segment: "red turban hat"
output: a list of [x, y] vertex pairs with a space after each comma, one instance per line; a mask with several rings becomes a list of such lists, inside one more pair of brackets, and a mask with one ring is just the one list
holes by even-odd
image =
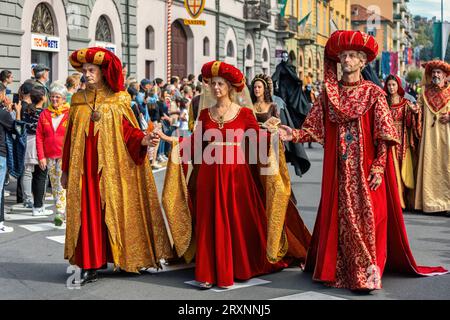
[[339, 55], [342, 51], [346, 51], [350, 50], [366, 52], [367, 57], [369, 63], [374, 60], [378, 54], [378, 45], [374, 37], [365, 33], [358, 31], [354, 31], [338, 30], [332, 34], [327, 43], [325, 49], [325, 55], [330, 59], [335, 61], [339, 61]]
[[124, 91], [124, 80], [122, 72], [122, 64], [119, 58], [112, 52], [106, 49], [98, 47], [92, 47], [78, 50], [72, 53], [69, 58], [69, 62], [71, 63], [72, 67], [81, 72], [84, 63], [91, 63], [100, 66], [103, 75], [107, 83], [114, 92]]
[[237, 92], [241, 92], [245, 86], [245, 78], [241, 71], [235, 67], [231, 65], [224, 62], [218, 61], [212, 61], [203, 65], [201, 73], [203, 78], [210, 79], [214, 77], [221, 77], [225, 79], [230, 82], [232, 86], [236, 89]]
[[435, 69], [439, 69], [443, 71], [448, 77], [450, 74], [450, 64], [446, 63], [445, 61], [439, 60], [432, 60], [422, 65], [425, 69], [425, 74], [430, 77], [431, 77], [432, 71]]

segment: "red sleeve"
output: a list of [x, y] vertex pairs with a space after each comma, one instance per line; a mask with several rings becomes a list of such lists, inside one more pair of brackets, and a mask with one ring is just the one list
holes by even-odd
[[129, 153], [136, 165], [142, 165], [146, 159], [147, 151], [147, 147], [140, 145], [145, 135], [140, 129], [134, 128], [131, 124], [127, 119], [123, 118], [122, 124], [123, 130], [124, 141], [127, 147]]
[[68, 173], [69, 169], [70, 160], [71, 142], [71, 137], [72, 125], [69, 121], [69, 125], [66, 131], [63, 149], [62, 164], [62, 172], [67, 173]]
[[44, 142], [43, 123], [44, 111], [40, 116], [38, 122], [36, 132], [36, 141], [37, 155], [39, 160], [41, 160], [45, 158], [44, 147], [43, 148]]
[[387, 144], [384, 140], [380, 140], [378, 145], [377, 148], [377, 155], [373, 163], [371, 168], [371, 172], [372, 174], [379, 173], [384, 174], [387, 161], [388, 148]]
[[312, 108], [308, 114], [306, 119], [301, 129], [293, 129], [293, 143], [313, 142], [317, 142], [323, 145], [325, 138], [324, 112], [325, 98], [323, 93], [315, 102]]

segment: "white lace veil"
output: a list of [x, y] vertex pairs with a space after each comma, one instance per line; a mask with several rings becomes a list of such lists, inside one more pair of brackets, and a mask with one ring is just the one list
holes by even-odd
[[[217, 101], [212, 92], [210, 84], [212, 79], [208, 79], [208, 86], [203, 85], [202, 93], [200, 98], [199, 105], [199, 109], [196, 121], [197, 122], [202, 110], [214, 107]], [[244, 89], [240, 92], [238, 92], [230, 85], [232, 89], [232, 102], [242, 107], [245, 107], [250, 109], [255, 113], [254, 107], [252, 101], [248, 87], [244, 85]], [[196, 126], [194, 124], [194, 129]]]

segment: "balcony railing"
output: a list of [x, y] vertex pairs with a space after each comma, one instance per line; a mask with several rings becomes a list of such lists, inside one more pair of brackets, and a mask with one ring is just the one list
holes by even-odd
[[259, 1], [255, 0], [253, 1], [246, 1], [244, 5], [244, 17], [246, 20], [261, 21], [270, 24], [271, 20], [270, 9], [270, 4], [265, 1], [261, 0]]
[[279, 14], [276, 21], [276, 29], [279, 31], [286, 31], [294, 33], [298, 32], [297, 31], [298, 24], [298, 20], [296, 17], [292, 16], [281, 17]]
[[296, 17], [292, 16], [280, 17], [282, 16], [278, 15], [276, 21], [276, 31], [277, 39], [279, 40], [283, 40], [295, 37], [298, 31], [298, 20]]
[[304, 45], [311, 44], [315, 43], [316, 39], [316, 34], [314, 28], [313, 28], [310, 26], [306, 26], [306, 27], [303, 31], [298, 33], [297, 40], [298, 38], [299, 45]]

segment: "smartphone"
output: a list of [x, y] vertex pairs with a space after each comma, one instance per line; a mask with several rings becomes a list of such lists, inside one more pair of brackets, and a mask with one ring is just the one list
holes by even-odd
[[19, 103], [19, 94], [17, 93], [16, 92], [13, 96], [13, 101], [11, 101], [15, 104]]

